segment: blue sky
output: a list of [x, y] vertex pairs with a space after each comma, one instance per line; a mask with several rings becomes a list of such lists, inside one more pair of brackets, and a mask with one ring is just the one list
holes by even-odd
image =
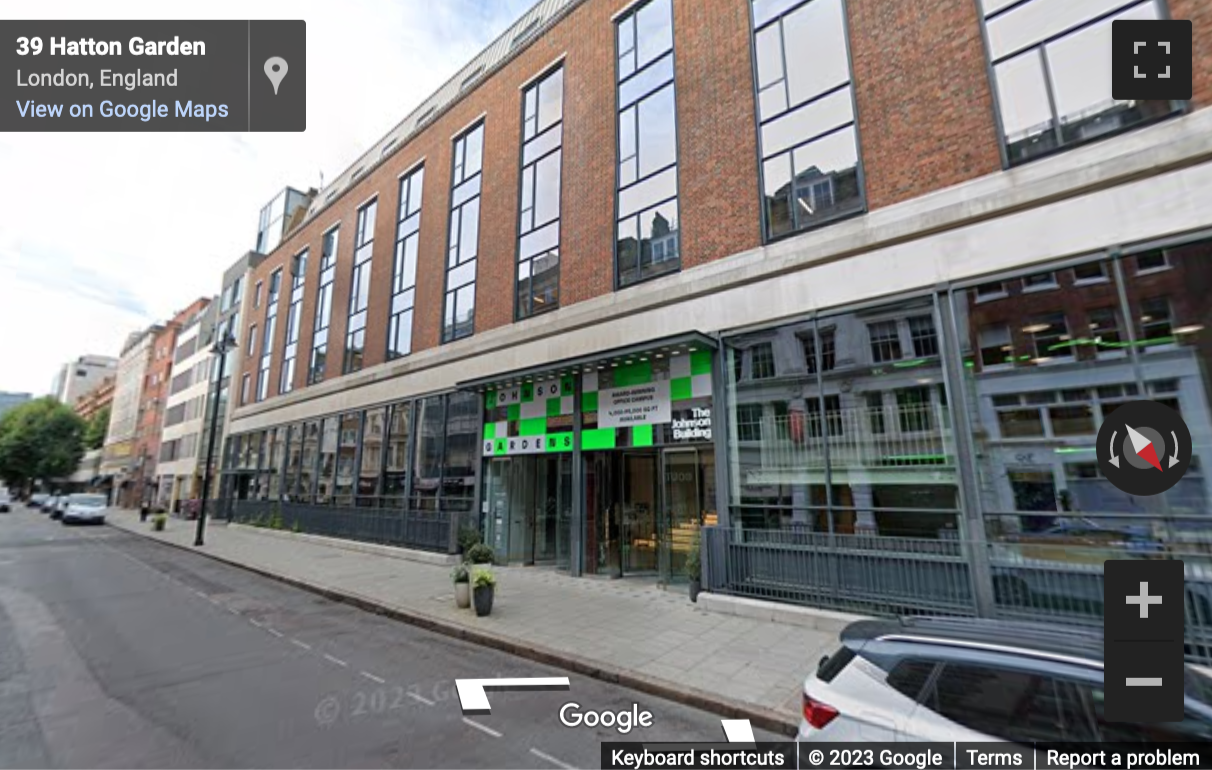
[[129, 332], [166, 318], [199, 296], [218, 294], [223, 269], [254, 246], [259, 209], [283, 186], [316, 187], [338, 174], [532, 5], [534, 0], [293, 0], [158, 2], [151, 0], [47, 1], [3, 6], [3, 18], [71, 18], [303, 19], [308, 22], [308, 131], [298, 134], [0, 134], [0, 163], [5, 181], [0, 190], [0, 391], [47, 392], [60, 364], [84, 354], [116, 355]]

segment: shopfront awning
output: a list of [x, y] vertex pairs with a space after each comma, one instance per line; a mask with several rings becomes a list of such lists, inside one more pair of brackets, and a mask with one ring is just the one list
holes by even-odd
[[715, 339], [702, 332], [691, 332], [681, 334], [527, 368], [458, 383], [459, 390], [479, 392], [483, 393], [498, 388], [515, 386], [530, 382], [542, 381], [580, 372], [587, 373], [633, 364], [639, 362], [692, 354], [704, 350], [717, 350], [717, 344]]

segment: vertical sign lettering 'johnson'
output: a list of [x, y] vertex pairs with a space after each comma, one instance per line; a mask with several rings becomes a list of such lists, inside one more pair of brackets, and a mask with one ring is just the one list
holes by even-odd
[[662, 380], [651, 383], [629, 387], [602, 390], [599, 394], [599, 426], [604, 427], [617, 428], [640, 424], [650, 424], [667, 423], [671, 421], [671, 392], [670, 381]]

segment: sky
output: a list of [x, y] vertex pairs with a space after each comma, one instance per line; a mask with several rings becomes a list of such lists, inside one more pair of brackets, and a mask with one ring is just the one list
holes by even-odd
[[308, 97], [305, 133], [0, 133], [0, 367], [0, 390], [46, 395], [60, 366], [85, 354], [117, 356], [128, 333], [170, 317], [198, 297], [219, 294], [223, 270], [254, 246], [260, 209], [286, 185], [306, 190], [338, 175], [534, 4], [534, 0], [289, 0], [167, 2], [147, 0], [106, 0], [18, 2], [0, 0], [1, 19], [304, 19], [307, 23]]

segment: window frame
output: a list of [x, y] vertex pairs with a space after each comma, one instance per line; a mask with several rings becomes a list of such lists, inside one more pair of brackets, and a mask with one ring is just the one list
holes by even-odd
[[[560, 277], [563, 253], [564, 219], [564, 165], [563, 158], [565, 122], [565, 107], [567, 92], [567, 73], [564, 59], [560, 58], [525, 83], [519, 90], [519, 133], [517, 198], [518, 204], [516, 214], [517, 232], [512, 270], [512, 302], [515, 322], [537, 317], [560, 308]], [[539, 311], [534, 311], [534, 263], [541, 255], [533, 255], [524, 259], [531, 265], [529, 301], [532, 309], [524, 314], [521, 309], [519, 270], [522, 264], [522, 242], [525, 236], [533, 234], [554, 223], [558, 232], [555, 249], [556, 257], [555, 277], [556, 285], [556, 303]], [[521, 220], [527, 169], [533, 169], [537, 194], [537, 168], [539, 163], [558, 154], [560, 159], [559, 192], [556, 218], [541, 224], [532, 221], [530, 229], [523, 233]], [[561, 73], [561, 106], [559, 119], [545, 129], [539, 129], [537, 114], [541, 86], [557, 73]], [[552, 130], [561, 133], [558, 146], [538, 156], [528, 165], [525, 159], [527, 146]], [[526, 97], [531, 90], [535, 92], [536, 108], [536, 134], [526, 139]], [[534, 193], [531, 202], [532, 218], [537, 197]], [[538, 17], [531, 21], [531, 28], [537, 25]]]
[[[374, 261], [375, 231], [379, 222], [378, 214], [379, 196], [376, 194], [356, 208], [350, 274], [351, 278], [348, 297], [344, 343], [342, 349], [341, 374], [348, 375], [363, 370], [366, 366], [366, 335], [369, 318], [371, 282]], [[366, 306], [355, 311], [355, 305], [361, 283], [353, 281], [356, 275], [365, 282]], [[355, 368], [352, 358], [351, 340], [360, 333], [361, 341]], [[366, 213], [374, 206], [374, 220], [367, 228]], [[359, 252], [369, 245], [369, 254], [359, 262], [358, 256]], [[353, 328], [353, 319], [359, 315], [363, 316], [360, 328]], [[359, 242], [359, 236], [365, 238]]]
[[[756, 189], [762, 240], [764, 244], [771, 244], [857, 217], [869, 214], [869, 199], [867, 195], [862, 136], [854, 77], [854, 59], [848, 0], [839, 0], [846, 46], [846, 61], [850, 76], [846, 84], [818, 94], [809, 100], [780, 114], [774, 120], [822, 99], [844, 88], [849, 88], [854, 119], [851, 124], [837, 127], [823, 134], [816, 135], [768, 158], [765, 153], [762, 138], [763, 123], [759, 98], [762, 89], [757, 64], [758, 59], [757, 36], [760, 31], [780, 22], [783, 18], [817, 0], [804, 0], [788, 7], [758, 27], [754, 10], [754, 0], [748, 0], [749, 43], [752, 66], [752, 82], [754, 101], [754, 126], [757, 151], [756, 162]], [[856, 210], [839, 214], [803, 228], [793, 228], [788, 232], [771, 236], [765, 193], [765, 164], [770, 160], [847, 129], [852, 128], [855, 136], [856, 158], [856, 175], [860, 202]], [[779, 40], [785, 78], [787, 72], [786, 49]]]
[[[391, 361], [410, 356], [413, 352], [412, 335], [415, 331], [417, 280], [419, 274], [421, 225], [423, 220], [425, 176], [426, 166], [423, 159], [401, 174], [397, 180], [397, 200], [395, 237], [393, 243], [392, 263], [385, 348], [385, 361]], [[397, 254], [410, 237], [417, 240], [417, 263], [414, 267], [414, 278], [411, 286], [397, 290]], [[394, 349], [393, 330], [398, 320], [407, 315], [411, 318], [407, 352], [402, 352]], [[415, 213], [401, 218], [401, 207], [411, 207], [413, 181], [420, 175], [419, 195], [421, 199], [417, 204]], [[414, 296], [409, 308], [396, 312], [395, 307], [396, 300], [406, 295], [410, 290]], [[412, 216], [416, 217], [416, 229], [401, 237], [402, 227]], [[408, 201], [404, 200], [407, 191]]]
[[[324, 231], [321, 236], [319, 263], [317, 267], [318, 281], [312, 327], [313, 330], [308, 357], [308, 369], [305, 385], [309, 386], [318, 384], [324, 381], [327, 375], [329, 338], [331, 322], [336, 270], [339, 251], [341, 225], [339, 221]], [[324, 354], [323, 370], [317, 371], [317, 352]], [[331, 252], [327, 252], [326, 248], [330, 235], [333, 240]]]
[[[487, 115], [483, 115], [451, 138], [450, 142], [451, 158], [448, 186], [445, 248], [442, 255], [443, 275], [443, 295], [441, 315], [439, 321], [439, 345], [451, 344], [475, 336], [475, 328], [479, 271], [480, 245], [482, 238], [483, 213], [482, 206], [486, 158]], [[470, 320], [471, 330], [462, 335], [458, 334], [458, 309], [457, 301], [449, 336], [446, 324], [447, 310], [452, 297], [470, 285], [472, 291], [472, 312]], [[475, 257], [465, 262], [462, 258], [463, 243], [462, 235], [464, 210], [472, 200], [476, 200], [476, 236]], [[466, 144], [463, 150], [464, 156], [463, 160], [456, 160], [459, 145], [479, 129], [480, 132], [480, 166], [475, 175], [466, 176]], [[459, 287], [452, 292], [449, 284], [451, 272], [472, 261], [475, 275], [471, 283]], [[455, 189], [472, 181], [476, 175], [480, 180], [480, 190], [474, 195], [466, 198], [456, 205], [452, 205]], [[459, 216], [458, 248], [460, 253], [460, 259], [454, 268], [450, 268], [450, 251], [456, 212]], [[456, 172], [462, 170], [464, 177], [456, 183]]]

